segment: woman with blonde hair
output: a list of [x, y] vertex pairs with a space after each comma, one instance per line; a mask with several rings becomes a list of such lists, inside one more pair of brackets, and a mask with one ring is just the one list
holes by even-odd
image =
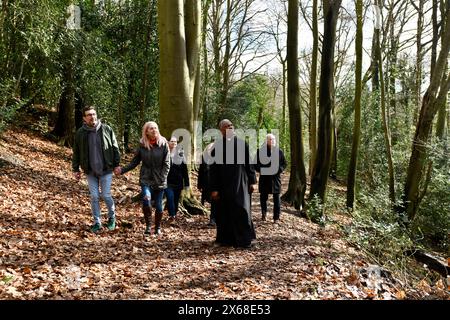
[[144, 234], [151, 234], [151, 216], [152, 212], [151, 201], [154, 200], [155, 204], [155, 234], [161, 234], [161, 221], [163, 213], [162, 200], [165, 188], [167, 188], [167, 178], [170, 167], [170, 154], [167, 140], [159, 134], [158, 126], [155, 122], [150, 121], [144, 124], [142, 131], [142, 136], [140, 140], [140, 146], [135, 150], [135, 155], [130, 164], [119, 170], [119, 174], [123, 174], [135, 168], [138, 164], [142, 162], [139, 182], [142, 189], [142, 198], [143, 212], [146, 226]]

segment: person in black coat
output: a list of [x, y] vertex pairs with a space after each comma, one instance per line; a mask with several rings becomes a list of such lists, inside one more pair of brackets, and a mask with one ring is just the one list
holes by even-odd
[[218, 139], [214, 144], [212, 154], [214, 161], [211, 167], [211, 199], [217, 202], [216, 221], [217, 232], [216, 243], [222, 246], [233, 246], [239, 248], [251, 248], [253, 239], [257, 239], [251, 215], [251, 193], [256, 189], [256, 175], [253, 167], [250, 162], [248, 145], [242, 140], [236, 137], [234, 133], [234, 129], [231, 121], [225, 119], [220, 122], [219, 127], [223, 137]]
[[280, 218], [280, 207], [281, 179], [280, 175], [286, 167], [286, 162], [284, 154], [276, 145], [276, 137], [272, 134], [267, 134], [265, 143], [257, 150], [255, 169], [260, 175], [258, 186], [260, 195], [260, 200], [262, 215], [262, 220], [266, 220], [268, 195], [272, 193], [274, 204], [273, 219], [276, 223]]
[[167, 187], [164, 191], [167, 201], [167, 206], [169, 214], [169, 219], [174, 220], [178, 211], [180, 195], [183, 188], [189, 188], [190, 184], [189, 179], [188, 169], [186, 163], [183, 150], [178, 148], [177, 147], [178, 142], [176, 137], [171, 137], [169, 142], [170, 158], [170, 168], [167, 179]]

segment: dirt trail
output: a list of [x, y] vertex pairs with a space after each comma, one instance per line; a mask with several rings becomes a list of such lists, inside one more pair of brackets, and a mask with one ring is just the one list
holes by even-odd
[[[203, 216], [179, 217], [174, 224], [168, 225], [165, 212], [162, 236], [144, 238], [140, 204], [127, 201], [117, 204], [118, 228], [114, 231], [103, 231], [97, 235], [88, 232], [91, 221], [88, 190], [85, 182], [76, 183], [71, 176], [71, 150], [58, 146], [31, 132], [17, 130], [6, 132], [0, 143], [0, 299], [261, 299], [386, 299], [405, 298], [403, 289], [398, 282], [369, 265], [363, 255], [347, 244], [335, 225], [328, 225], [324, 228], [294, 215], [292, 210], [283, 206], [280, 223], [274, 224], [271, 220], [261, 221], [258, 194], [253, 195], [253, 218], [257, 235], [257, 246], [247, 250], [213, 247], [215, 230], [207, 226], [208, 218]], [[114, 178], [113, 195], [117, 202], [138, 191], [136, 177], [128, 179]], [[102, 202], [103, 213], [107, 209]]]

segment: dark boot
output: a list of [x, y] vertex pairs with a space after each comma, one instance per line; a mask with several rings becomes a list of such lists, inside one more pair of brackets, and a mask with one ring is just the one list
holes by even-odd
[[266, 220], [266, 212], [264, 211], [262, 211], [262, 218], [261, 216], [263, 222], [264, 221]]
[[146, 226], [144, 233], [145, 234], [150, 234], [151, 232], [151, 216], [152, 212], [151, 211], [151, 207], [147, 206], [143, 206], [143, 210], [144, 218]]
[[155, 215], [155, 234], [157, 235], [161, 234], [161, 223], [163, 212], [156, 212]]

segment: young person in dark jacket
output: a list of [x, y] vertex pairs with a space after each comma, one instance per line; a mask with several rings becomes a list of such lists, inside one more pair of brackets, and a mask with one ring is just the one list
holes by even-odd
[[186, 164], [186, 160], [184, 157], [184, 153], [182, 149], [177, 148], [178, 141], [176, 137], [171, 137], [169, 142], [170, 160], [170, 169], [168, 174], [167, 183], [167, 187], [164, 192], [166, 196], [167, 200], [167, 205], [169, 213], [169, 219], [174, 220], [178, 211], [180, 195], [183, 188], [189, 188], [190, 184], [189, 179], [188, 169]]
[[151, 121], [144, 124], [142, 131], [142, 136], [140, 140], [140, 145], [135, 152], [135, 155], [130, 164], [118, 170], [118, 174], [123, 174], [133, 169], [142, 162], [139, 181], [142, 189], [142, 198], [143, 212], [146, 226], [144, 234], [151, 234], [151, 218], [152, 212], [151, 201], [155, 200], [155, 234], [161, 234], [161, 222], [163, 213], [162, 200], [164, 190], [167, 186], [167, 178], [170, 167], [170, 154], [167, 141], [159, 132], [158, 125]]
[[273, 209], [273, 221], [276, 222], [280, 219], [281, 203], [280, 205], [281, 182], [281, 174], [286, 167], [286, 162], [284, 154], [276, 145], [276, 137], [272, 134], [267, 134], [265, 143], [258, 149], [255, 170], [260, 173], [258, 187], [260, 195], [260, 201], [262, 213], [262, 220], [266, 220], [267, 208], [267, 202], [269, 193], [273, 195], [274, 208]]
[[74, 178], [78, 180], [81, 178], [80, 167], [86, 175], [90, 193], [91, 207], [94, 223], [91, 227], [91, 232], [96, 232], [100, 231], [102, 227], [100, 205], [99, 201], [100, 195], [104, 200], [108, 209], [108, 222], [107, 226], [109, 230], [114, 230], [116, 218], [115, 213], [115, 205], [111, 194], [112, 172], [117, 172], [120, 161], [120, 155], [118, 146], [115, 135], [111, 127], [103, 123], [96, 117], [98, 116], [93, 106], [88, 106], [83, 109], [83, 126], [77, 130], [75, 137], [73, 148], [72, 169]]

